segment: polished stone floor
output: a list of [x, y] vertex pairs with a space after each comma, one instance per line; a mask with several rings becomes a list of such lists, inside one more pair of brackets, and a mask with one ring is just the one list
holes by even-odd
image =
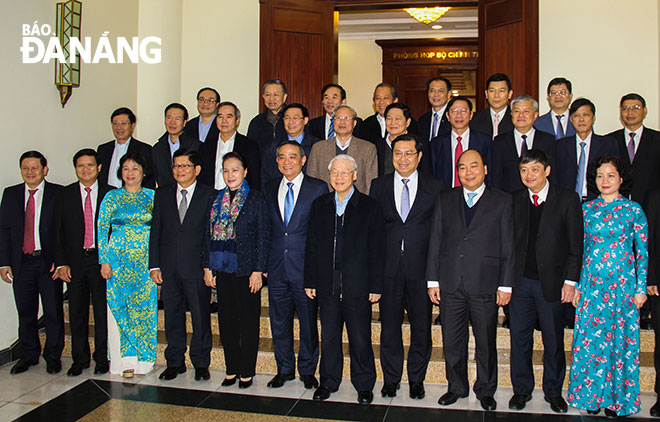
[[[225, 372], [212, 370], [210, 381], [195, 381], [193, 369], [171, 381], [162, 381], [157, 378], [163, 367], [157, 367], [152, 373], [127, 380], [113, 375], [94, 376], [91, 368], [78, 377], [67, 377], [66, 372], [71, 363], [70, 358], [63, 358], [63, 372], [56, 375], [47, 375], [44, 362], [23, 374], [9, 375], [11, 364], [0, 367], [0, 421], [38, 421], [59, 422], [80, 420], [87, 421], [167, 421], [191, 420], [195, 422], [232, 420], [237, 421], [285, 421], [336, 420], [359, 421], [439, 421], [448, 422], [525, 421], [562, 422], [601, 419], [589, 416], [570, 407], [567, 415], [553, 415], [540, 390], [535, 391], [534, 397], [523, 412], [509, 412], [507, 403], [511, 395], [511, 388], [500, 387], [496, 395], [499, 409], [495, 412], [483, 412], [474, 396], [460, 400], [450, 408], [439, 408], [436, 399], [446, 391], [446, 385], [426, 384], [427, 397], [423, 400], [409, 400], [407, 385], [403, 385], [396, 398], [380, 398], [381, 383], [376, 383], [374, 405], [362, 407], [356, 403], [356, 393], [346, 379], [337, 393], [333, 393], [329, 401], [320, 403], [311, 401], [313, 390], [305, 390], [300, 380], [289, 382], [282, 388], [275, 390], [265, 387], [271, 375], [257, 374], [253, 387], [240, 391], [237, 386], [220, 387]], [[649, 409], [655, 401], [655, 395], [643, 394], [643, 410], [637, 418], [649, 418]]]

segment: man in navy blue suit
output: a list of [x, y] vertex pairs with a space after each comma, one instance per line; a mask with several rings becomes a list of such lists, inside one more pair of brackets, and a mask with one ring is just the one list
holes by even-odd
[[588, 186], [586, 175], [589, 164], [599, 156], [605, 154], [619, 156], [619, 149], [615, 139], [607, 136], [600, 136], [593, 133], [593, 125], [595, 121], [595, 106], [591, 101], [585, 98], [579, 98], [570, 105], [570, 119], [576, 131], [576, 135], [560, 139], [556, 145], [556, 155], [557, 183], [561, 186], [568, 189], [574, 189], [583, 200], [590, 200], [595, 198], [598, 194], [596, 186]]
[[432, 167], [432, 172], [435, 177], [441, 180], [445, 188], [453, 188], [461, 185], [456, 168], [456, 164], [461, 153], [469, 149], [475, 149], [479, 151], [486, 161], [485, 165], [489, 165], [490, 158], [491, 138], [487, 135], [470, 129], [469, 124], [473, 114], [473, 106], [471, 101], [462, 95], [453, 98], [447, 105], [446, 114], [451, 127], [451, 131], [432, 139], [430, 146]]
[[536, 129], [550, 134], [554, 136], [556, 140], [560, 139], [566, 136], [571, 136], [575, 135], [575, 130], [569, 118], [569, 114], [568, 110], [572, 100], [572, 85], [570, 81], [562, 77], [555, 77], [549, 83], [547, 89], [547, 99], [551, 110], [537, 119], [534, 125]]
[[265, 193], [271, 224], [271, 238], [268, 265], [268, 285], [270, 320], [275, 356], [277, 364], [277, 373], [267, 385], [271, 388], [279, 388], [286, 382], [295, 378], [295, 356], [293, 346], [293, 321], [294, 311], [298, 314], [300, 334], [300, 346], [298, 358], [298, 371], [305, 388], [318, 388], [318, 383], [315, 374], [319, 356], [316, 301], [307, 297], [303, 288], [305, 247], [311, 206], [315, 199], [328, 192], [327, 183], [303, 174], [302, 170], [306, 160], [304, 147], [295, 140], [283, 142], [277, 149], [277, 163], [279, 171], [284, 177], [270, 180], [266, 185]]

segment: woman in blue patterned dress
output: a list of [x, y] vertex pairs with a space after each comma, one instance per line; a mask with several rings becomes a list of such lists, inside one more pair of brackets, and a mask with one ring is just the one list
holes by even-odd
[[598, 198], [583, 205], [584, 227], [584, 248], [583, 265], [578, 290], [573, 302], [577, 309], [573, 343], [571, 371], [569, 380], [568, 401], [574, 407], [587, 410], [589, 414], [597, 414], [603, 407], [607, 417], [624, 416], [640, 412], [639, 359], [640, 352], [639, 309], [646, 300], [646, 283], [648, 259], [647, 244], [647, 221], [640, 205], [623, 197], [619, 190], [625, 192], [630, 180], [626, 164], [617, 156], [600, 156], [590, 168], [590, 183], [594, 180], [600, 193]]
[[138, 153], [129, 152], [121, 158], [118, 173], [123, 182], [123, 187], [107, 193], [100, 206], [98, 223], [99, 259], [101, 266], [101, 274], [107, 281], [108, 328], [110, 369], [111, 373], [131, 377], [135, 374], [146, 374], [152, 370], [156, 357], [157, 335], [157, 287], [150, 279], [148, 268], [148, 246], [154, 196], [153, 190], [142, 187], [142, 182], [148, 170], [146, 160]]

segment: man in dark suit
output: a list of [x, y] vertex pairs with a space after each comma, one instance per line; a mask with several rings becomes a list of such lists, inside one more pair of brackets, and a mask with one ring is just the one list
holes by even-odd
[[159, 187], [176, 183], [172, 173], [173, 154], [180, 148], [198, 150], [202, 143], [195, 138], [192, 138], [185, 134], [184, 127], [188, 118], [188, 111], [182, 104], [176, 103], [172, 103], [165, 108], [165, 120], [166, 132], [159, 139], [152, 149], [152, 160], [156, 181]]
[[267, 386], [273, 388], [279, 388], [286, 382], [295, 378], [296, 361], [294, 351], [293, 319], [294, 312], [298, 314], [300, 346], [298, 357], [298, 371], [306, 389], [319, 387], [315, 375], [318, 359], [317, 303], [306, 296], [303, 286], [305, 246], [311, 207], [314, 200], [328, 191], [327, 184], [320, 180], [304, 175], [302, 170], [306, 160], [304, 148], [295, 140], [283, 142], [277, 149], [277, 164], [281, 178], [269, 181], [266, 185], [265, 193], [271, 224], [271, 236], [268, 266], [268, 286], [270, 321], [275, 357], [277, 364], [277, 373]]
[[548, 178], [551, 170], [549, 156], [540, 150], [531, 149], [521, 154], [519, 174], [525, 187], [513, 193], [513, 205], [516, 259], [515, 290], [509, 305], [511, 352], [511, 378], [514, 394], [509, 403], [509, 409], [522, 410], [531, 398], [535, 383], [532, 364], [533, 334], [537, 318], [543, 335], [543, 393], [553, 412], [566, 413], [567, 405], [561, 395], [566, 369], [564, 345], [564, 326], [565, 312], [563, 304], [571, 303], [575, 292], [575, 285], [579, 280], [582, 262], [583, 240], [583, 225], [580, 201], [575, 192], [549, 183]]
[[260, 156], [263, 156], [272, 143], [276, 142], [286, 136], [282, 118], [283, 114], [282, 111], [287, 99], [287, 90], [285, 85], [280, 79], [274, 79], [266, 82], [263, 87], [263, 98], [266, 109], [251, 120], [248, 127], [247, 137], [254, 140], [259, 147]]
[[222, 157], [227, 153], [232, 151], [240, 154], [245, 158], [248, 166], [246, 179], [251, 188], [259, 190], [261, 186], [260, 182], [261, 168], [261, 157], [258, 146], [255, 141], [237, 132], [240, 122], [241, 112], [233, 102], [223, 102], [219, 105], [216, 120], [220, 135], [217, 139], [210, 139], [201, 146], [199, 151], [202, 161], [202, 169], [199, 177], [199, 181], [218, 190], [223, 189], [225, 185], [222, 173]]
[[456, 96], [448, 103], [446, 113], [450, 127], [450, 131], [435, 138], [431, 142], [429, 148], [431, 157], [430, 161], [433, 175], [442, 182], [444, 188], [451, 188], [460, 186], [457, 168], [457, 162], [463, 151], [470, 149], [478, 150], [485, 159], [487, 167], [490, 160], [492, 139], [486, 135], [469, 129], [469, 124], [473, 114], [473, 106], [471, 101], [463, 96]]
[[550, 134], [554, 136], [556, 140], [569, 136], [575, 135], [575, 129], [570, 121], [568, 109], [572, 100], [572, 85], [570, 81], [562, 77], [555, 77], [549, 83], [547, 89], [547, 100], [551, 110], [537, 119], [534, 125], [536, 129]]
[[660, 190], [647, 191], [646, 200], [644, 206], [648, 221], [648, 229], [649, 237], [648, 241], [649, 253], [648, 275], [647, 282], [647, 291], [649, 298], [651, 310], [655, 341], [654, 354], [654, 364], [656, 373], [655, 380], [654, 391], [658, 397], [655, 403], [650, 410], [650, 415], [654, 417], [660, 417], [660, 306], [660, 293], [659, 288], [660, 282], [659, 278], [660, 274], [660, 232]]
[[[356, 135], [361, 138], [376, 144], [385, 138], [387, 134], [386, 129], [385, 112], [388, 106], [399, 101], [396, 90], [394, 86], [385, 82], [381, 82], [375, 88], [373, 96], [373, 106], [376, 112], [364, 120], [361, 124]], [[411, 115], [411, 122], [408, 129], [410, 133], [417, 133], [417, 123]]]
[[335, 157], [330, 164], [330, 181], [335, 192], [323, 195], [313, 202], [305, 252], [304, 289], [310, 300], [318, 297], [322, 333], [321, 346], [320, 385], [314, 393], [313, 400], [325, 400], [338, 389], [342, 379], [343, 365], [342, 338], [343, 325], [346, 324], [350, 351], [351, 381], [358, 394], [358, 403], [367, 404], [372, 402], [376, 373], [371, 338], [371, 327], [372, 305], [380, 299], [383, 283], [384, 221], [381, 209], [375, 200], [359, 192], [353, 186], [357, 178], [357, 164], [351, 155], [342, 154]]
[[[101, 166], [101, 171], [98, 178], [101, 183], [110, 185], [119, 188], [122, 186], [122, 181], [117, 175], [120, 159], [128, 152], [137, 152], [141, 154], [151, 168], [152, 166], [152, 146], [132, 138], [136, 123], [136, 117], [132, 111], [126, 107], [122, 107], [117, 109], [112, 113], [111, 118], [112, 128], [115, 140], [99, 145], [97, 149], [98, 161]], [[155, 188], [155, 179], [153, 175], [143, 181], [143, 186], [150, 188]]]
[[507, 75], [501, 73], [497, 73], [490, 76], [487, 81], [485, 94], [489, 107], [479, 111], [475, 114], [470, 124], [471, 129], [484, 133], [494, 138], [500, 134], [512, 131], [513, 127], [510, 108], [508, 106], [508, 101], [512, 98], [513, 92], [511, 82]]
[[197, 109], [200, 114], [185, 124], [184, 133], [189, 137], [204, 142], [208, 139], [217, 139], [219, 133], [215, 122], [215, 118], [221, 99], [220, 94], [214, 88], [206, 87], [199, 90], [197, 94]]
[[150, 276], [155, 283], [162, 286], [161, 297], [164, 305], [165, 319], [165, 329], [168, 345], [165, 352], [168, 367], [160, 374], [159, 379], [169, 380], [186, 371], [185, 363], [186, 341], [186, 304], [191, 314], [193, 332], [190, 344], [190, 357], [195, 369], [195, 380], [208, 380], [212, 339], [209, 311], [210, 289], [204, 284], [201, 257], [205, 229], [208, 223], [208, 212], [211, 201], [215, 198], [215, 190], [196, 181], [201, 169], [201, 160], [198, 152], [192, 149], [181, 148], [174, 153], [172, 173], [176, 183], [158, 188], [155, 195], [153, 214], [149, 243], [149, 260]]
[[447, 114], [447, 105], [451, 93], [452, 85], [449, 79], [442, 77], [434, 77], [427, 81], [427, 92], [428, 100], [431, 106], [431, 110], [422, 115], [419, 119], [418, 128], [418, 132], [421, 142], [426, 145], [434, 138], [439, 136], [443, 136], [449, 133], [451, 129]]
[[593, 125], [595, 121], [595, 106], [591, 101], [585, 98], [579, 98], [570, 105], [570, 119], [576, 131], [576, 136], [562, 138], [556, 143], [555, 160], [556, 182], [562, 187], [575, 190], [583, 201], [594, 199], [598, 194], [596, 186], [589, 186], [587, 182], [587, 171], [589, 164], [599, 156], [606, 154], [619, 156], [619, 149], [615, 139], [607, 136], [600, 136], [593, 133]]
[[469, 392], [467, 373], [468, 320], [471, 321], [476, 345], [477, 377], [474, 387], [474, 391], [484, 410], [491, 411], [497, 409], [494, 394], [497, 388], [497, 361], [496, 334], [498, 305], [503, 306], [509, 303], [515, 273], [514, 238], [511, 195], [486, 186], [484, 182], [487, 170], [480, 153], [475, 150], [467, 150], [459, 157], [458, 170], [462, 187], [446, 191], [441, 195], [434, 210], [427, 266], [428, 294], [434, 303], [439, 304], [441, 299], [442, 326], [447, 378], [449, 386], [447, 393], [440, 397], [438, 404], [445, 406], [455, 403], [459, 398], [467, 397]]
[[373, 180], [369, 195], [377, 200], [382, 208], [385, 219], [385, 273], [383, 293], [380, 303], [381, 323], [381, 347], [380, 358], [384, 376], [384, 385], [380, 393], [385, 397], [394, 397], [401, 381], [404, 355], [401, 329], [404, 307], [407, 311], [410, 323], [411, 337], [407, 363], [408, 379], [410, 387], [409, 396], [414, 399], [421, 399], [425, 397], [424, 381], [432, 349], [431, 332], [431, 304], [428, 298], [425, 279], [431, 218], [434, 206], [442, 188], [441, 184], [430, 175], [417, 171], [423, 152], [423, 145], [416, 135], [406, 134], [398, 137], [392, 142], [394, 172]]
[[[620, 119], [624, 128], [606, 135], [615, 139], [618, 145], [620, 157], [630, 166], [632, 173], [632, 191], [629, 198], [645, 206], [646, 202], [646, 193], [652, 190], [660, 189], [660, 133], [642, 125], [647, 113], [646, 100], [638, 94], [632, 93], [623, 96], [620, 102]], [[645, 329], [652, 329], [652, 324], [649, 315], [651, 301], [647, 301], [640, 311], [640, 328]]]
[[94, 348], [95, 374], [107, 373], [109, 369], [107, 353], [107, 322], [106, 281], [101, 277], [96, 242], [96, 227], [100, 205], [105, 195], [112, 187], [101, 183], [97, 180], [101, 167], [97, 161], [97, 153], [92, 149], [84, 149], [77, 152], [72, 159], [78, 181], [62, 189], [56, 198], [53, 220], [53, 253], [56, 269], [52, 279], [58, 278], [68, 284], [69, 314], [73, 363], [67, 374], [71, 376], [77, 376], [90, 366], [90, 351], [88, 338], [90, 295], [94, 314]]
[[[307, 124], [309, 120], [309, 114], [307, 108], [298, 103], [287, 104], [283, 110], [283, 120], [286, 133], [286, 137], [282, 139], [278, 139], [271, 144], [264, 155], [261, 172], [261, 176], [262, 186], [265, 186], [270, 180], [274, 179], [281, 180], [281, 174], [278, 169], [277, 156], [277, 148], [283, 143], [287, 141], [296, 141], [304, 150], [306, 156], [310, 155], [312, 147], [319, 139], [310, 134], [306, 129]], [[303, 173], [306, 173], [306, 162], [302, 169]]]
[[62, 281], [51, 279], [54, 268], [53, 261], [52, 226], [55, 197], [62, 187], [45, 181], [48, 170], [46, 158], [39, 151], [26, 151], [20, 158], [19, 162], [23, 183], [9, 187], [4, 190], [0, 207], [0, 277], [6, 282], [12, 284], [16, 306], [18, 312], [19, 330], [18, 334], [21, 353], [21, 358], [11, 369], [12, 375], [27, 371], [30, 366], [38, 365], [41, 348], [38, 332], [39, 298], [41, 300], [46, 331], [46, 340], [43, 352], [47, 365], [47, 372], [53, 374], [61, 371], [61, 354], [64, 344], [64, 333], [62, 291]]
[[509, 193], [522, 189], [523, 185], [518, 167], [519, 158], [524, 151], [534, 148], [545, 152], [553, 164], [555, 149], [555, 139], [547, 133], [534, 129], [534, 123], [538, 115], [538, 102], [529, 95], [520, 95], [512, 101], [511, 108], [514, 130], [498, 135], [494, 140], [492, 147], [491, 160], [489, 168], [491, 186], [495, 187]]
[[380, 176], [394, 172], [392, 149], [393, 140], [402, 135], [407, 134], [411, 121], [411, 113], [407, 106], [398, 102], [389, 105], [386, 109], [385, 113], [386, 127], [386, 134], [384, 138], [379, 139], [375, 142], [378, 159], [378, 175]]
[[[335, 135], [334, 111], [341, 105], [346, 104], [346, 90], [340, 85], [332, 83], [326, 85], [322, 88], [321, 97], [322, 106], [325, 114], [310, 120], [308, 126], [311, 134], [321, 140], [332, 139]], [[356, 115], [355, 121], [356, 125], [355, 131], [357, 136], [361, 128], [362, 120]]]

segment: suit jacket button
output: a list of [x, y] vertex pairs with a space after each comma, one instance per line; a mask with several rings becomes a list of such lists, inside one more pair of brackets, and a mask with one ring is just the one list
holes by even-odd
[[464, 256], [464, 254], [460, 254], [459, 257], [460, 258], [462, 259]]
[[284, 236], [288, 236], [288, 232], [287, 234], [285, 231]]
[[286, 249], [285, 248], [284, 253], [288, 253], [288, 249]]
[[462, 239], [466, 241], [469, 239], [466, 237], [465, 237]]

